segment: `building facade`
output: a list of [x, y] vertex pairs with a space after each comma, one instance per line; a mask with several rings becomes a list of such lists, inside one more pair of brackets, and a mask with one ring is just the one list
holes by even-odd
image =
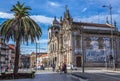
[[67, 8], [62, 19], [62, 16], [59, 21], [55, 17], [51, 25], [48, 30], [48, 56], [50, 60], [49, 60], [51, 64], [56, 63], [54, 64], [58, 65], [64, 62], [69, 66], [71, 63], [77, 66], [78, 67], [82, 66], [83, 61], [84, 63], [84, 65], [87, 66], [105, 66], [107, 62], [107, 67], [108, 65], [109, 67], [111, 59], [113, 63], [118, 65], [120, 61], [120, 49], [119, 51], [120, 43], [120, 33], [117, 28], [116, 26], [116, 22], [114, 22], [114, 25], [109, 24], [107, 18], [106, 20], [106, 24], [93, 23], [81, 22], [77, 22], [73, 21], [73, 18], [71, 17], [68, 9]]
[[4, 72], [7, 67], [9, 67], [9, 58], [10, 52], [9, 51], [9, 47], [4, 41], [3, 37], [0, 37], [0, 72], [4, 71], [2, 72]]
[[[30, 68], [35, 68], [35, 67], [39, 69], [41, 66], [42, 65], [47, 66], [48, 64], [48, 54], [46, 53], [37, 53], [37, 54], [33, 52], [32, 54], [31, 52], [30, 59]], [[36, 57], [36, 55], [37, 55], [37, 56]]]
[[32, 52], [32, 54], [30, 56], [30, 68], [34, 68], [36, 65], [36, 53]]
[[41, 67], [42, 66], [46, 67], [48, 64], [48, 54], [46, 53], [39, 53], [41, 54], [37, 55], [37, 68], [40, 69]]
[[8, 63], [9, 69], [13, 70], [14, 68], [15, 56], [15, 45], [13, 44], [8, 44], [9, 48], [9, 53], [10, 51], [9, 58], [9, 65]]
[[21, 54], [20, 57], [19, 63], [19, 67], [23, 69], [23, 68], [26, 69], [30, 68], [30, 55], [28, 54]]

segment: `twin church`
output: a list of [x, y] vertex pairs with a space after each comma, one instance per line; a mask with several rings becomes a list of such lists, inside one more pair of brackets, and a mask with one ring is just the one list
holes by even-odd
[[[48, 30], [48, 55], [50, 63], [50, 64], [54, 64], [58, 65], [64, 62], [69, 66], [71, 63], [77, 66], [77, 67], [81, 67], [84, 60], [84, 65], [87, 66], [105, 66], [105, 65], [107, 62], [109, 66], [109, 62], [111, 61], [115, 64], [119, 65], [120, 61], [120, 49], [119, 51], [120, 45], [120, 33], [117, 28], [116, 26], [116, 22], [114, 22], [114, 25], [109, 24], [107, 18], [106, 20], [106, 24], [93, 23], [81, 22], [75, 22], [71, 16], [68, 9], [66, 9], [64, 13], [64, 17], [63, 18], [61, 17], [59, 21], [55, 17], [51, 25]], [[112, 60], [111, 58], [112, 56]]]

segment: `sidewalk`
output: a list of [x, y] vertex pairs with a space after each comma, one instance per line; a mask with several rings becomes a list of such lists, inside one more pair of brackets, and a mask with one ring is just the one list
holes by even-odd
[[[86, 68], [85, 73], [79, 72], [74, 72], [70, 74], [78, 78], [79, 79], [82, 79], [86, 81], [120, 81], [120, 71], [106, 70], [107, 69], [97, 70], [87, 70]], [[82, 80], [80, 80], [80, 81], [81, 81]]]
[[109, 72], [120, 73], [120, 68], [116, 68], [118, 69], [113, 70], [115, 69], [101, 69], [104, 71]]
[[[85, 70], [90, 70], [97, 71], [95, 70], [99, 71], [110, 72], [120, 73], [120, 68], [116, 68], [115, 70], [112, 68], [99, 67], [85, 67], [84, 70], [87, 71]], [[82, 70], [82, 68], [78, 68], [78, 70]]]

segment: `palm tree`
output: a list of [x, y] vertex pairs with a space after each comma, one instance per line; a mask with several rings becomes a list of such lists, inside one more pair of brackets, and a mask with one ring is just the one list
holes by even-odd
[[31, 40], [32, 43], [36, 41], [36, 39], [39, 39], [42, 34], [41, 28], [39, 26], [36, 22], [29, 17], [29, 12], [27, 11], [31, 10], [31, 8], [27, 6], [24, 6], [24, 4], [22, 4], [18, 1], [16, 5], [13, 5], [13, 9], [12, 7], [11, 11], [14, 12], [14, 18], [6, 20], [6, 21], [2, 23], [0, 32], [3, 37], [4, 35], [4, 37], [7, 42], [11, 39], [15, 42], [16, 46], [15, 59], [14, 68], [14, 72], [15, 74], [19, 72], [18, 71], [19, 65], [18, 67], [19, 61], [20, 47], [21, 43], [25, 43], [24, 42], [28, 43], [28, 40]]

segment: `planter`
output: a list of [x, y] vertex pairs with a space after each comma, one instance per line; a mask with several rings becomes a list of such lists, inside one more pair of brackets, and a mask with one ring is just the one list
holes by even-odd
[[32, 73], [16, 73], [18, 74], [8, 73], [10, 74], [1, 73], [0, 78], [0, 80], [7, 79], [19, 79], [30, 78], [34, 78], [35, 76], [35, 72], [30, 72]]

